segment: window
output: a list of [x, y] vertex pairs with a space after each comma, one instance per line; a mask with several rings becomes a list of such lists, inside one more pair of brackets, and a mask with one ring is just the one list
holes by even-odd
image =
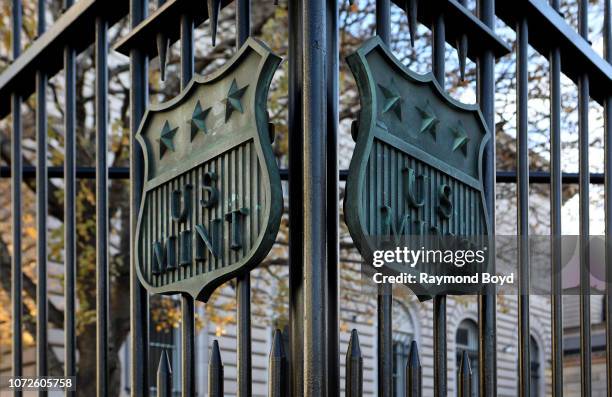
[[540, 373], [541, 373], [540, 354], [540, 350], [537, 342], [533, 336], [530, 336], [530, 397], [540, 397], [541, 378]]
[[456, 335], [456, 352], [457, 390], [459, 387], [459, 372], [462, 360], [463, 353], [467, 352], [469, 359], [470, 366], [472, 374], [472, 396], [476, 397], [478, 393], [478, 329], [477, 325], [473, 320], [466, 319], [459, 324]]

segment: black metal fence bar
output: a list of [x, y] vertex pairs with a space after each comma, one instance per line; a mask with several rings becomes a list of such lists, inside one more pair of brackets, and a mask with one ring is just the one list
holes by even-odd
[[[604, 110], [604, 140], [605, 158], [604, 169], [606, 177], [604, 189], [605, 195], [604, 206], [605, 204], [605, 241], [606, 280], [605, 311], [606, 333], [606, 373], [610, 374], [612, 370], [612, 292], [611, 288], [612, 276], [612, 181], [609, 179], [612, 178], [612, 94], [605, 99]], [[605, 0], [604, 9], [604, 55], [607, 62], [612, 64], [612, 5], [610, 0]], [[607, 376], [607, 396], [612, 397], [612, 376]]]
[[164, 349], [161, 354], [157, 372], [157, 397], [170, 397], [173, 395], [172, 380], [172, 372], [170, 360], [168, 356], [167, 351]]
[[[64, 186], [64, 303], [65, 307], [64, 314], [64, 373], [65, 377], [76, 376], [77, 365], [76, 358], [76, 51], [70, 46], [64, 46], [64, 55], [65, 84], [64, 135]], [[66, 9], [72, 6], [74, 0], [65, 0], [64, 5]], [[75, 395], [75, 392], [67, 392], [66, 395]]]
[[[249, 397], [252, 395], [251, 334], [251, 284], [250, 273], [238, 277], [236, 289], [237, 311], [237, 384], [238, 388], [237, 393], [238, 397]], [[251, 5], [249, 0], [236, 0], [236, 51], [246, 42], [251, 33], [250, 14]]]
[[104, 16], [97, 16], [95, 23], [96, 36], [95, 41], [95, 57], [96, 79], [95, 85], [96, 133], [96, 284], [96, 324], [97, 330], [96, 337], [97, 369], [97, 395], [100, 397], [108, 395], [108, 359], [109, 337], [109, 278], [108, 255], [108, 176], [108, 74], [108, 23]]
[[[589, 128], [588, 124], [589, 108], [589, 75], [585, 73], [579, 76], [578, 87], [578, 113], [579, 135], [579, 215], [580, 251], [580, 336], [581, 356], [580, 361], [581, 371], [581, 396], [586, 397], [591, 397], [591, 355], [590, 320], [590, 266], [588, 242], [589, 230], [589, 207], [590, 203], [589, 190]], [[588, 41], [588, 0], [579, 0], [579, 14], [578, 18], [580, 35]]]
[[[393, 377], [390, 375], [393, 373], [392, 328], [392, 308], [393, 298], [391, 285], [387, 283], [383, 283], [378, 285], [377, 308], [377, 367], [378, 395], [381, 397], [391, 397], [393, 392]], [[384, 43], [390, 44], [390, 0], [377, 0], [376, 5], [376, 33]]]
[[[181, 295], [181, 364], [182, 371], [181, 376], [182, 383], [181, 386], [182, 396], [189, 397], [195, 394], [195, 303], [193, 298], [186, 294]], [[180, 18], [180, 86], [183, 91], [193, 76], [194, 70], [194, 26], [192, 16], [187, 13], [183, 13]]]
[[[497, 379], [496, 312], [496, 298], [494, 287], [488, 285], [486, 294], [478, 297], [479, 312], [479, 384], [472, 387], [478, 387], [481, 395], [486, 397], [495, 396], [497, 392]], [[479, 56], [477, 67], [478, 77], [477, 83], [478, 95], [478, 102], [486, 123], [490, 131], [495, 132], [495, 54], [490, 47]], [[496, 163], [495, 136], [493, 132], [484, 153], [484, 176], [485, 198], [490, 221], [491, 235], [495, 235], [495, 189]], [[495, 0], [478, 0], [478, 18], [493, 31], [495, 23]], [[468, 41], [468, 46], [474, 44]]]
[[285, 352], [283, 347], [284, 343], [282, 332], [277, 328], [274, 333], [269, 359], [268, 372], [269, 372], [268, 385], [268, 397], [282, 397], [286, 395], [287, 389], [287, 362]]
[[[561, 271], [561, 246], [560, 242], [561, 236], [562, 179], [561, 158], [561, 85], [560, 81], [561, 61], [561, 49], [557, 46], [551, 50], [549, 59], [550, 77], [550, 152], [551, 166], [550, 187], [551, 251], [551, 262], [552, 276], [551, 285], [552, 289], [551, 304], [552, 384], [552, 395], [561, 397], [563, 393], [563, 342], [562, 301], [561, 290], [562, 286]], [[551, 0], [551, 7], [559, 11], [559, 0]]]
[[347, 350], [345, 363], [346, 363], [345, 389], [346, 397], [361, 397], [363, 394], [363, 358], [360, 347], [358, 333], [356, 329], [352, 330]]
[[[22, 198], [21, 192], [22, 176], [22, 153], [21, 146], [22, 132], [21, 107], [22, 99], [18, 92], [11, 93], [13, 127], [11, 145], [11, 168], [12, 172], [11, 183], [11, 202], [12, 238], [13, 252], [11, 265], [12, 283], [12, 354], [13, 376], [23, 376], [22, 311], [23, 304], [22, 297], [22, 282], [21, 231], [22, 227], [21, 220]], [[13, 0], [12, 7], [12, 44], [13, 60], [18, 59], [21, 51], [21, 42], [20, 37], [22, 25], [22, 10], [20, 0]], [[22, 396], [21, 391], [15, 391], [14, 396]]]
[[303, 264], [304, 250], [302, 238], [302, 232], [304, 225], [302, 214], [304, 202], [303, 193], [303, 171], [304, 163], [302, 113], [303, 74], [302, 15], [302, 0], [296, 0], [288, 3], [288, 24], [296, 28], [289, 30], [289, 89], [288, 108], [289, 152], [288, 165], [292, 178], [289, 182], [289, 217], [291, 224], [289, 232], [289, 256], [290, 260], [289, 277], [289, 290], [290, 350], [289, 354], [290, 360], [289, 377], [291, 381], [290, 387], [292, 396], [299, 397], [304, 396], [303, 385], [304, 380], [303, 376], [304, 356], [303, 346], [304, 336], [304, 302], [303, 279]]
[[211, 350], [211, 354], [209, 362], [209, 366], [208, 393], [209, 397], [224, 397], [224, 368], [221, 357], [218, 341], [214, 340]]
[[408, 360], [406, 367], [406, 397], [422, 397], [422, 369], [419, 356], [417, 342], [413, 340], [411, 343]]
[[[37, 278], [36, 301], [37, 308], [36, 317], [36, 376], [46, 376], [48, 372], [48, 359], [47, 354], [48, 344], [47, 321], [47, 214], [47, 191], [48, 187], [47, 168], [47, 117], [46, 100], [47, 76], [44, 71], [39, 70], [36, 74], [36, 147], [37, 162], [36, 197], [37, 243]], [[37, 35], [41, 35], [46, 31], [45, 15], [46, 9], [44, 0], [38, 0], [37, 19]], [[38, 396], [46, 396], [47, 392], [41, 389]]]
[[328, 377], [327, 394], [331, 396], [340, 394], [340, 367], [339, 312], [340, 306], [339, 281], [339, 182], [338, 149], [338, 135], [339, 115], [338, 111], [339, 91], [339, 34], [338, 27], [339, 1], [327, 1], [326, 21], [327, 55], [327, 135], [326, 139], [327, 157], [327, 215], [326, 219], [327, 235], [327, 311], [328, 315], [327, 320]]
[[[135, 139], [136, 134], [148, 103], [148, 60], [145, 52], [140, 47], [135, 47], [130, 50], [130, 79], [131, 83], [130, 98], [130, 108], [131, 112], [130, 125], [130, 172], [132, 176], [130, 196], [131, 228], [131, 236], [135, 235], [138, 209], [141, 201], [144, 181], [144, 160], [142, 151]], [[131, 306], [130, 315], [130, 338], [131, 364], [130, 373], [131, 397], [142, 396], [149, 394], [148, 386], [149, 356], [148, 352], [149, 342], [149, 320], [148, 293], [138, 280], [135, 265], [135, 242], [132, 236], [130, 251], [130, 302]], [[148, 0], [130, 0], [130, 25], [133, 29], [146, 18], [148, 6]]]
[[305, 397], [325, 396], [327, 383], [327, 366], [328, 362], [326, 318], [327, 314], [327, 233], [324, 220], [327, 216], [326, 205], [326, 189], [327, 185], [326, 170], [326, 154], [327, 98], [326, 47], [327, 43], [325, 39], [326, 5], [324, 0], [310, 0], [302, 3], [303, 25], [302, 47], [303, 51], [303, 112], [302, 116], [304, 165], [303, 170], [303, 230], [304, 312], [304, 383], [303, 388]]
[[518, 346], [518, 391], [520, 397], [530, 397], [530, 356], [529, 345], [530, 337], [529, 314], [529, 251], [528, 240], [529, 226], [528, 222], [529, 188], [528, 180], [529, 174], [528, 139], [528, 22], [526, 17], [521, 17], [517, 23], [517, 58], [516, 62], [517, 100], [517, 165], [518, 169], [517, 182], [517, 223], [519, 251], [518, 264]]
[[[440, 295], [436, 295], [433, 300], [434, 366], [434, 395], [438, 397], [442, 397], [447, 395], [447, 332], [446, 315], [447, 305], [446, 296]], [[434, 17], [432, 25], [432, 39], [433, 43], [432, 52], [432, 68], [434, 76], [444, 91], [445, 84], [445, 48], [446, 42], [444, 14], [439, 12]]]

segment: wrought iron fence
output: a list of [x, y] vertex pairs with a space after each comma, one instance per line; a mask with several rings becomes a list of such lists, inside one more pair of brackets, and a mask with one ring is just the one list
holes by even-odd
[[[185, 0], [160, 1], [157, 10], [148, 16], [148, 1], [65, 0], [65, 13], [50, 27], [45, 26], [45, 1], [38, 1], [38, 39], [23, 53], [20, 38], [22, 23], [21, 0], [12, 0], [12, 63], [0, 76], [0, 118], [12, 113], [11, 165], [0, 169], [0, 176], [11, 180], [12, 248], [12, 374], [23, 375], [22, 184], [25, 178], [36, 178], [37, 250], [36, 375], [48, 375], [47, 246], [48, 178], [64, 178], [65, 297], [64, 326], [65, 376], [76, 376], [77, 361], [75, 308], [76, 258], [75, 186], [78, 178], [96, 179], [96, 253], [97, 393], [108, 396], [109, 269], [108, 178], [130, 179], [133, 228], [143, 189], [143, 154], [133, 140], [148, 104], [148, 59], [158, 57], [164, 70], [167, 44], [180, 41], [180, 87], [185, 88], [194, 75], [194, 27], [210, 19], [214, 37], [218, 12], [232, 1], [208, 0], [207, 5]], [[433, 74], [444, 87], [446, 43], [457, 48], [463, 74], [467, 57], [477, 63], [478, 101], [488, 127], [494, 131], [494, 61], [511, 50], [495, 33], [496, 16], [509, 24], [517, 33], [517, 172], [495, 172], [495, 141], [488, 143], [485, 159], [485, 185], [489, 216], [494, 220], [495, 182], [516, 182], [518, 194], [517, 226], [522, 243], [528, 235], [529, 183], [550, 184], [551, 193], [551, 235], [561, 236], [562, 184], [578, 182], [580, 194], [580, 235], [589, 236], [589, 184], [604, 184], [606, 232], [612, 227], [612, 150], [608, 147], [612, 141], [612, 33], [610, 0], [605, 0], [605, 60], [598, 56], [588, 43], [588, 0], [579, 0], [579, 32], [575, 33], [559, 13], [559, 1], [526, 0], [516, 1], [478, 0], [476, 15], [466, 9], [466, 1], [446, 0], [433, 1], [393, 0], [407, 12], [412, 36], [419, 21], [433, 31]], [[346, 170], [338, 170], [338, 2], [318, 0], [290, 0], [289, 5], [289, 166], [280, 176], [289, 181], [290, 255], [290, 322], [287, 345], [280, 330], [275, 332], [269, 359], [269, 396], [340, 396], [338, 263], [339, 181], [346, 179]], [[131, 164], [129, 169], [108, 167], [108, 28], [128, 14], [131, 30], [115, 48], [130, 57], [130, 98]], [[131, 395], [149, 395], [150, 375], [157, 366], [157, 395], [169, 396], [172, 392], [171, 367], [166, 351], [156, 355], [149, 352], [149, 296], [136, 277], [132, 263], [131, 286]], [[550, 172], [529, 172], [527, 111], [528, 45], [550, 60]], [[95, 51], [96, 168], [76, 167], [75, 98], [76, 55], [93, 43]], [[479, 297], [479, 384], [471, 384], [469, 360], [464, 351], [459, 371], [458, 396], [469, 396], [474, 388], [483, 396], [497, 395], [496, 296], [491, 292]], [[65, 73], [65, 159], [63, 168], [47, 167], [46, 83], [62, 69]], [[561, 173], [561, 72], [577, 83], [579, 95], [579, 173]], [[237, 395], [252, 395], [250, 279], [248, 274], [237, 279]], [[520, 283], [518, 329], [519, 396], [530, 396], [529, 269], [528, 245], [520, 245]], [[392, 294], [387, 290], [378, 297], [377, 359], [379, 396], [393, 396]], [[194, 300], [188, 295], [181, 296], [181, 394], [187, 396], [195, 395], [195, 343]], [[434, 298], [434, 395], [447, 396], [447, 360], [446, 296]], [[580, 282], [580, 358], [582, 396], [591, 396], [591, 352], [588, 266], [583, 266]], [[563, 395], [563, 363], [560, 271], [553, 271], [552, 320], [552, 395]], [[590, 98], [605, 106], [605, 173], [589, 174], [588, 106]], [[36, 167], [23, 166], [21, 104], [31, 93], [36, 92]], [[364, 368], [357, 331], [352, 332], [346, 355], [346, 396], [362, 396]], [[417, 343], [412, 341], [406, 370], [406, 396], [422, 395], [422, 376]], [[250, 37], [250, 15], [257, 2], [236, 0], [236, 49]], [[223, 396], [223, 367], [220, 346], [214, 342], [209, 367], [209, 396]], [[386, 43], [391, 39], [390, 0], [376, 0], [376, 34]], [[612, 295], [605, 291], [608, 395], [612, 395]], [[552, 270], [560, 269], [559, 247], [552, 247]], [[612, 257], [612, 239], [606, 234], [606, 270]], [[588, 250], [581, 250], [581, 263], [588, 264]], [[159, 363], [149, 360], [154, 355], [160, 357]]]

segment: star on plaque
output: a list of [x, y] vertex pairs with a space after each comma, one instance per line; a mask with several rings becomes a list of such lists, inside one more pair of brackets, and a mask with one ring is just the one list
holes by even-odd
[[391, 111], [393, 111], [397, 117], [401, 122], [402, 118], [401, 109], [402, 100], [400, 95], [395, 91], [382, 85], [383, 84], [378, 84], [382, 92], [384, 97], [383, 108], [382, 112], [385, 113]]
[[460, 150], [463, 152], [464, 156], [467, 155], [467, 145], [470, 139], [468, 136], [466, 131], [461, 121], [457, 126], [451, 129], [453, 131], [455, 138], [453, 142], [452, 150], [455, 151]]
[[212, 108], [210, 107], [203, 110], [201, 106], [200, 101], [198, 101], [194, 109], [191, 120], [189, 120], [191, 133], [191, 142], [195, 137], [198, 131], [202, 131], [206, 134], [208, 133], [208, 129], [205, 123], [207, 117]]
[[225, 122], [227, 122], [231, 116], [234, 110], [237, 110], [241, 113], [243, 113], [241, 99], [248, 87], [247, 85], [239, 89], [235, 78], [231, 84], [229, 91], [227, 95], [226, 102]]
[[158, 140], [160, 147], [160, 160], [168, 149], [174, 151], [173, 139], [179, 127], [171, 128], [169, 123], [170, 122], [166, 121], [162, 129], [160, 136]]
[[421, 117], [421, 124], [419, 132], [421, 133], [430, 132], [434, 140], [436, 140], [436, 128], [439, 122], [439, 121], [428, 102], [426, 107], [416, 106], [416, 108]]

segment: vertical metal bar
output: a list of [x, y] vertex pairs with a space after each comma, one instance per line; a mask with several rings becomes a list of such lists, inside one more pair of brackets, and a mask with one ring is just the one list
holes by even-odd
[[[303, 201], [304, 281], [304, 392], [305, 397], [326, 396], [327, 365], [328, 363], [326, 334], [327, 300], [327, 232], [325, 222], [327, 216], [326, 201], [327, 178], [326, 171], [326, 157], [327, 99], [325, 95], [327, 90], [326, 61], [327, 44], [325, 39], [326, 27], [326, 8], [324, 0], [310, 0], [302, 4], [303, 18], [303, 60], [303, 153], [304, 157], [303, 180]], [[321, 43], [317, 47], [311, 43]]]
[[[381, 397], [391, 397], [393, 392], [392, 340], [392, 305], [393, 299], [392, 292], [392, 288], [389, 283], [379, 284], [377, 299], [377, 372], [378, 394]], [[385, 44], [390, 44], [390, 0], [377, 0], [376, 5], [376, 30], [377, 34]]]
[[[560, 73], [561, 67], [560, 48], [556, 47], [551, 51], [549, 60], [550, 74], [550, 129], [551, 172], [550, 187], [551, 229], [551, 264], [552, 278], [551, 315], [552, 329], [551, 333], [552, 355], [552, 395], [561, 397], [563, 393], [563, 332], [562, 309], [561, 240], [562, 173], [561, 162], [561, 94]], [[559, 0], [551, 0], [551, 5], [557, 12], [559, 9]]]
[[[17, 92], [12, 94], [12, 113], [13, 131], [11, 145], [11, 193], [12, 243], [13, 247], [12, 258], [12, 305], [12, 336], [13, 340], [12, 347], [13, 376], [23, 376], [22, 321], [22, 260], [21, 251], [22, 247], [21, 230], [22, 226], [21, 221], [22, 199], [21, 189], [23, 164], [21, 143], [22, 135], [22, 122], [20, 113], [22, 98]], [[22, 23], [22, 9], [20, 0], [13, 0], [12, 7], [12, 43], [13, 61], [19, 57], [21, 50], [21, 42], [20, 38]], [[15, 391], [14, 396], [22, 396], [22, 391]]]
[[209, 365], [209, 397], [224, 397], [224, 385], [223, 381], [224, 377], [224, 370], [219, 347], [217, 339], [213, 341], [213, 342], [210, 360]]
[[376, 0], [376, 33], [381, 39], [384, 43], [389, 44], [390, 40], [390, 0]]
[[268, 392], [268, 397], [283, 397], [286, 393], [286, 368], [287, 364], [283, 344], [284, 346], [283, 336], [281, 331], [277, 329], [274, 334], [273, 338], [273, 342], [269, 358], [269, 369]]
[[108, 167], [107, 160], [108, 118], [108, 69], [107, 65], [108, 43], [108, 22], [101, 16], [97, 16], [95, 23], [96, 36], [95, 48], [96, 86], [95, 97], [96, 119], [96, 242], [96, 301], [97, 333], [97, 395], [100, 397], [108, 395], [108, 358], [109, 302], [108, 246]]
[[[36, 321], [36, 376], [46, 376], [48, 372], [48, 364], [47, 351], [48, 347], [47, 326], [47, 210], [47, 192], [48, 186], [47, 163], [47, 120], [46, 101], [47, 75], [42, 71], [37, 71], [36, 76], [36, 117], [37, 167], [36, 179], [37, 253], [37, 277], [36, 302], [37, 306]], [[38, 0], [38, 22], [37, 30], [38, 36], [42, 35], [46, 29], [45, 22], [45, 0]], [[40, 390], [38, 396], [47, 396], [46, 390]]]
[[[136, 229], [137, 216], [141, 200], [144, 181], [144, 159], [142, 151], [136, 141], [135, 137], [148, 102], [148, 61], [146, 56], [137, 46], [130, 50], [130, 79], [131, 83], [130, 98], [130, 108], [131, 112], [130, 125], [130, 160], [131, 187], [130, 191], [131, 227], [132, 232]], [[149, 325], [148, 294], [145, 288], [140, 284], [136, 272], [135, 255], [136, 243], [132, 237], [131, 243], [130, 290], [130, 302], [131, 308], [130, 325], [131, 367], [130, 371], [131, 383], [131, 396], [135, 397], [148, 394], [148, 367]], [[148, 0], [130, 0], [130, 25], [133, 30], [146, 17]], [[134, 236], [133, 232], [129, 235]]]
[[[181, 325], [182, 351], [182, 396], [188, 397], [195, 395], [195, 380], [194, 376], [195, 368], [195, 308], [194, 299], [185, 293], [181, 298], [182, 321]], [[194, 72], [194, 56], [193, 21], [192, 16], [184, 13], [181, 17], [180, 36], [180, 43], [181, 73], [180, 77], [181, 85], [181, 90], [185, 89], [192, 77]]]
[[[236, 394], [240, 397], [250, 397], [252, 394], [251, 344], [251, 286], [250, 273], [237, 277], [237, 317], [238, 321], [237, 334], [237, 383], [238, 389]], [[250, 35], [250, 9], [251, 7], [250, 0], [236, 0], [236, 50], [238, 50], [246, 41]]]
[[339, 192], [338, 149], [338, 126], [339, 120], [338, 107], [339, 77], [338, 16], [339, 12], [337, 0], [327, 0], [327, 18], [326, 23], [327, 31], [326, 35], [327, 39], [327, 139], [327, 214], [326, 222], [327, 226], [328, 296], [327, 340], [328, 354], [328, 396], [340, 395], [339, 328], [339, 247], [338, 243], [339, 237]]
[[[590, 265], [588, 241], [589, 237], [589, 206], [590, 202], [589, 191], [589, 129], [588, 125], [589, 103], [589, 79], [586, 73], [579, 77], [578, 87], [579, 147], [579, 220], [580, 242], [580, 318], [581, 378], [581, 396], [591, 396], [591, 358], [590, 321]], [[588, 41], [588, 0], [581, 0], [579, 4], [579, 32], [584, 39]]]
[[345, 388], [346, 392], [346, 397], [361, 397], [363, 394], [363, 358], [360, 347], [358, 333], [356, 329], [353, 329], [350, 338], [346, 355], [346, 384]]
[[[64, 313], [64, 361], [64, 373], [66, 377], [76, 376], [76, 237], [76, 131], [76, 51], [67, 45], [64, 49], [65, 86], [65, 109], [64, 113], [65, 121], [64, 142], [65, 146], [64, 173], [64, 267], [65, 274], [64, 289], [65, 308]], [[73, 0], [65, 0], [64, 4], [66, 9], [73, 5]], [[77, 394], [73, 391], [65, 393], [70, 396]]]
[[411, 344], [408, 361], [406, 368], [406, 397], [421, 397], [422, 393], [422, 369], [419, 356], [417, 343], [414, 339]]
[[[447, 396], [447, 355], [446, 320], [446, 296], [440, 295], [435, 295], [433, 302], [434, 342], [434, 395], [438, 397]], [[443, 13], [438, 13], [434, 18], [432, 29], [433, 43], [433, 63], [432, 67], [434, 75], [440, 85], [444, 90], [445, 70], [445, 25]]]
[[[604, 137], [605, 161], [604, 168], [605, 180], [604, 184], [605, 198], [605, 244], [606, 250], [605, 254], [606, 272], [605, 316], [606, 326], [606, 373], [610, 374], [612, 370], [612, 180], [612, 145], [612, 94], [605, 99], [604, 110]], [[611, 0], [605, 0], [604, 17], [604, 56], [608, 63], [612, 63], [612, 7]], [[607, 376], [607, 396], [612, 397], [612, 376]]]
[[[490, 235], [495, 237], [495, 179], [496, 167], [495, 134], [495, 58], [492, 50], [485, 50], [478, 59], [478, 101], [486, 123], [491, 133], [491, 138], [487, 144], [484, 155], [484, 181], [485, 197], [490, 223]], [[479, 387], [479, 392], [481, 396], [491, 397], [497, 395], [496, 314], [496, 301], [495, 288], [487, 284], [485, 294], [478, 296], [479, 316], [479, 385], [473, 387]], [[485, 25], [494, 31], [495, 25], [495, 0], [478, 0], [478, 16]], [[490, 270], [494, 271], [495, 267], [493, 262]], [[491, 260], [494, 260], [494, 255], [491, 255]]]
[[295, 0], [288, 3], [288, 20], [290, 28], [289, 33], [289, 94], [288, 111], [289, 115], [288, 124], [290, 133], [289, 138], [289, 157], [288, 162], [290, 179], [289, 184], [289, 217], [290, 221], [289, 240], [289, 256], [290, 260], [289, 273], [289, 307], [290, 329], [289, 335], [290, 341], [290, 363], [291, 395], [297, 397], [303, 396], [303, 356], [304, 302], [303, 258], [303, 248], [302, 233], [304, 222], [302, 215], [304, 199], [303, 194], [303, 181], [302, 172], [304, 164], [303, 155], [302, 101], [303, 85], [302, 8], [302, 0]]
[[161, 354], [157, 372], [157, 397], [172, 397], [172, 373], [170, 361], [169, 357], [166, 350], [164, 349]]
[[518, 309], [519, 343], [518, 347], [519, 365], [519, 396], [524, 397], [530, 397], [530, 357], [529, 344], [530, 338], [529, 315], [529, 285], [530, 276], [528, 235], [529, 231], [528, 216], [529, 182], [528, 131], [528, 27], [527, 19], [524, 15], [518, 22], [516, 31], [518, 44], [517, 59], [517, 143], [518, 150], [517, 163], [518, 168], [517, 179], [517, 215], [519, 259], [518, 278], [519, 285], [518, 298]]

